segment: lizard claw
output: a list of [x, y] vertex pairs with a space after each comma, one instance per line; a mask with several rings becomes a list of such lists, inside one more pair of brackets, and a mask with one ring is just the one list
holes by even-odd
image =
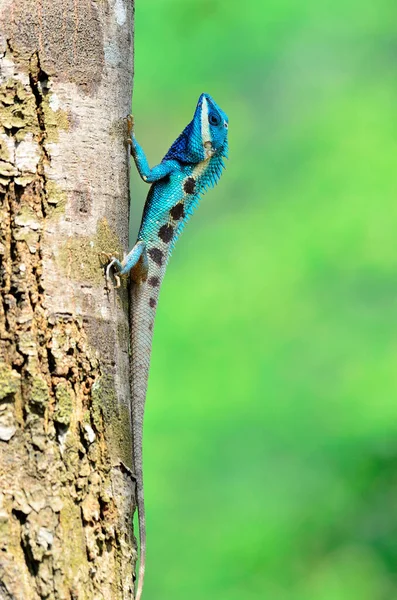
[[114, 259], [119, 257], [119, 253], [117, 252], [113, 252], [113, 253], [101, 251], [98, 254], [99, 257], [101, 261], [102, 262], [106, 264]]
[[[110, 261], [106, 268], [106, 270], [105, 275], [107, 284], [107, 288], [110, 289], [110, 285], [111, 281], [110, 273], [111, 269], [115, 263], [119, 262], [117, 258], [113, 256], [112, 256]], [[116, 283], [113, 287], [115, 288], [119, 288], [121, 284], [119, 275], [115, 273], [114, 272], [114, 276]]]
[[113, 287], [115, 288], [119, 288], [121, 284], [119, 275], [116, 273], [114, 273], [114, 276], [116, 283], [114, 286], [111, 283], [110, 271], [114, 264], [119, 263], [118, 255], [119, 256], [118, 252], [109, 253], [102, 251], [99, 254], [100, 260], [105, 264], [107, 264], [105, 272], [106, 284], [106, 289], [109, 290]]
[[132, 138], [134, 134], [134, 118], [132, 115], [128, 115], [127, 118], [127, 124], [128, 140], [128, 144], [132, 145]]
[[116, 467], [120, 468], [121, 471], [126, 473], [133, 481], [136, 481], [137, 478], [133, 471], [122, 461], [121, 462], [121, 459], [119, 463], [114, 465], [114, 467]]

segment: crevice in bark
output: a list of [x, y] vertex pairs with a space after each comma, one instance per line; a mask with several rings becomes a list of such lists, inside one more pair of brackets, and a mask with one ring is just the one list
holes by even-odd
[[47, 136], [45, 117], [43, 106], [43, 97], [47, 92], [49, 85], [49, 76], [41, 69], [39, 53], [37, 50], [31, 57], [29, 61], [29, 81], [32, 93], [34, 97], [35, 101], [37, 117], [37, 121], [41, 134], [37, 136], [38, 142], [40, 148], [41, 156], [38, 165], [37, 172], [41, 180], [42, 186], [41, 194], [42, 200], [42, 209], [45, 216], [48, 212], [47, 181], [45, 170], [45, 163], [50, 164], [51, 160], [45, 144]]
[[40, 63], [39, 52], [36, 51], [30, 59], [29, 70], [29, 79], [32, 92], [35, 99], [38, 122], [40, 129], [43, 133], [41, 144], [43, 152], [49, 163], [50, 161], [50, 157], [45, 147], [44, 143], [47, 136], [44, 111], [42, 103], [44, 94], [45, 96], [48, 92], [49, 86], [49, 76], [42, 69]]
[[[21, 537], [21, 546], [25, 560], [26, 565], [29, 572], [33, 577], [37, 577], [39, 570], [39, 564], [36, 560], [35, 562], [29, 543], [25, 544], [23, 534]], [[20, 528], [22, 532], [23, 532], [27, 519], [22, 511], [18, 511], [14, 509], [13, 514], [20, 524]]]

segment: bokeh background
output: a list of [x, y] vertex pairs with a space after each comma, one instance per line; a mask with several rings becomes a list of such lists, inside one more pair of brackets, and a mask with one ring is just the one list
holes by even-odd
[[[146, 600], [395, 600], [397, 596], [397, 121], [396, 109], [397, 7], [395, 0], [245, 0], [141, 0], [136, 2], [136, 69], [133, 105], [137, 137], [154, 166], [191, 118], [200, 92], [209, 92], [230, 117], [230, 159], [218, 187], [208, 193], [177, 244], [165, 281], [158, 310], [146, 415], [144, 449], [148, 539]], [[136, 231], [147, 188], [133, 170], [133, 237]]]

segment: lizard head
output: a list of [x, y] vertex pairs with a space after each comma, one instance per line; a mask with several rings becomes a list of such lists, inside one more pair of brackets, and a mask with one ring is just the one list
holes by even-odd
[[168, 159], [176, 159], [182, 162], [195, 164], [215, 156], [221, 157], [227, 155], [228, 117], [218, 106], [209, 94], [201, 94], [192, 120], [173, 144], [163, 160]]
[[204, 150], [204, 158], [209, 158], [216, 154], [225, 155], [227, 150], [228, 117], [218, 106], [209, 94], [202, 93], [200, 97], [197, 106], [193, 121], [195, 131], [199, 129], [198, 135], [194, 136], [191, 141], [198, 142], [194, 137], [200, 137], [200, 144]]

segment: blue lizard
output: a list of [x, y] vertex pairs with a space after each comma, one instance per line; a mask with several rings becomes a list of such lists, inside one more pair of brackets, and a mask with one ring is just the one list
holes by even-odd
[[140, 547], [140, 564], [136, 600], [141, 600], [145, 568], [146, 540], [143, 482], [142, 449], [143, 419], [149, 369], [154, 319], [161, 284], [169, 257], [177, 239], [198, 203], [201, 195], [207, 188], [216, 184], [224, 167], [223, 157], [227, 156], [228, 118], [208, 94], [201, 94], [192, 120], [172, 145], [160, 164], [150, 169], [145, 154], [136, 140], [132, 130], [132, 118], [130, 122], [131, 151], [141, 178], [148, 183], [152, 183], [146, 202], [136, 244], [122, 262], [113, 256], [106, 272], [108, 280], [112, 268], [116, 268], [120, 275], [131, 273], [130, 324], [131, 346], [131, 391], [133, 407], [133, 430], [134, 472], [136, 483], [136, 496], [138, 511]]

